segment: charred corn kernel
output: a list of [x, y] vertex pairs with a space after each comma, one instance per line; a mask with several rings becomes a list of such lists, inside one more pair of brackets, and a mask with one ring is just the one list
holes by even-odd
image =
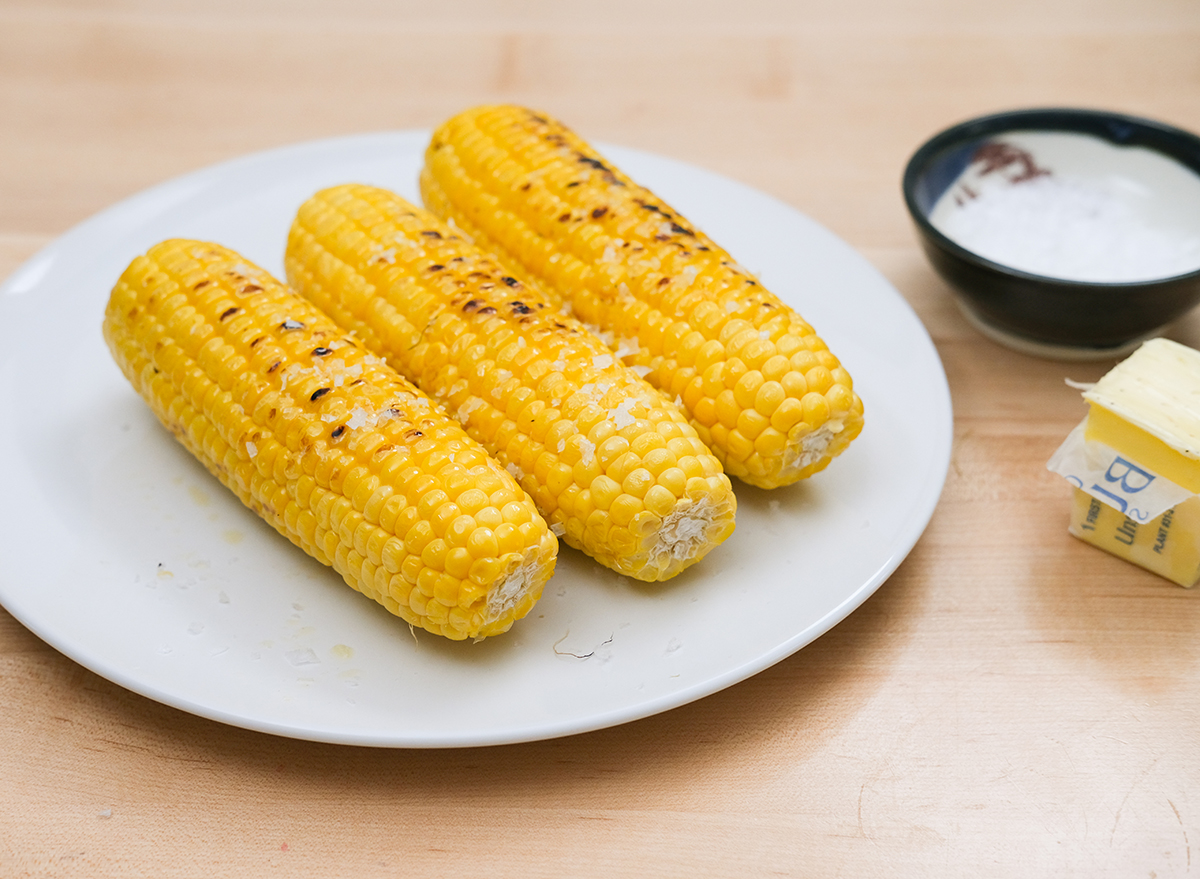
[[[117, 282], [107, 306], [103, 331], [115, 361], [166, 427], [250, 508], [310, 555], [337, 570], [348, 584], [412, 624], [453, 639], [480, 638], [501, 633], [531, 609], [553, 571], [558, 543], [521, 488], [425, 395], [364, 349], [323, 313], [234, 252], [210, 243], [171, 239], [135, 259]], [[457, 509], [452, 497], [470, 493], [460, 487], [487, 480], [495, 486], [492, 509], [524, 509], [525, 521], [536, 523], [527, 541], [500, 546], [455, 530]], [[448, 544], [482, 545], [479, 570]], [[413, 585], [436, 583], [440, 610], [413, 590]]]
[[[793, 483], [826, 467], [862, 431], [863, 407], [846, 372], [809, 325], [720, 248], [665, 203], [635, 183], [555, 119], [521, 107], [495, 106], [474, 108], [447, 121], [433, 134], [419, 182], [426, 205], [566, 302], [580, 319], [599, 328], [626, 363], [648, 370], [647, 379], [673, 400], [678, 396], [696, 430], [730, 474], [765, 489]], [[784, 444], [768, 443], [768, 454], [735, 429], [739, 415], [728, 408], [755, 409], [784, 435]], [[727, 400], [748, 372], [777, 383], [787, 398], [759, 400], [747, 390]], [[776, 423], [773, 416], [788, 399], [799, 404], [808, 392], [827, 397], [828, 406], [800, 406]]]
[[[682, 414], [575, 319], [563, 316], [540, 294], [435, 217], [384, 190], [348, 184], [321, 192], [302, 206], [290, 232], [285, 262], [291, 283], [442, 404], [517, 478], [560, 537], [618, 572], [647, 581], [667, 579], [700, 559], [733, 532], [736, 503], [728, 477]], [[656, 479], [673, 497], [654, 506], [655, 528], [634, 519], [642, 510], [643, 480], [628, 478], [673, 436], [691, 443], [671, 462], [701, 479]], [[504, 525], [477, 518], [502, 550], [529, 518], [523, 508], [504, 506]]]

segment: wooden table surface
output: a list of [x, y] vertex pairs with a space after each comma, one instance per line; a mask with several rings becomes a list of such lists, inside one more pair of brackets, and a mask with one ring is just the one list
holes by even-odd
[[[465, 750], [383, 750], [302, 742], [224, 726], [132, 694], [68, 660], [0, 610], [0, 875], [6, 877], [743, 876], [994, 876], [1156, 877], [1200, 875], [1200, 592], [1183, 590], [1067, 536], [1068, 487], [1043, 464], [1085, 410], [1065, 379], [1096, 380], [1112, 363], [1066, 364], [1029, 358], [992, 344], [966, 324], [918, 248], [898, 190], [904, 161], [927, 136], [968, 116], [1029, 106], [1072, 105], [1119, 109], [1200, 131], [1200, 6], [1193, 0], [1024, 0], [986, 4], [947, 0], [802, 0], [443, 3], [302, 0], [5, 0], [0, 5], [0, 278], [88, 215], [157, 182], [250, 151], [328, 136], [433, 125], [470, 104], [509, 100], [550, 109], [590, 138], [645, 149], [712, 169], [786, 201], [843, 237], [887, 276], [925, 322], [946, 368], [955, 412], [953, 461], [937, 512], [907, 561], [858, 611], [808, 647], [747, 681], [679, 709], [616, 728], [544, 742]], [[1200, 320], [1188, 318], [1168, 335], [1200, 346]]]

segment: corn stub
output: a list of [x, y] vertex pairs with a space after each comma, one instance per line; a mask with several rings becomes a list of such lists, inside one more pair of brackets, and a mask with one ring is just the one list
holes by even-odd
[[434, 132], [419, 181], [426, 206], [569, 303], [578, 317], [617, 339], [637, 340], [628, 363], [649, 367], [647, 378], [669, 398], [680, 400], [702, 440], [710, 446], [728, 473], [758, 487], [771, 488], [796, 482], [826, 467], [862, 431], [863, 409], [849, 375], [811, 326], [674, 209], [627, 177], [571, 131], [547, 115], [516, 106], [477, 107], [452, 118]]
[[553, 571], [558, 542], [529, 499], [506, 472], [422, 393], [359, 345], [326, 315], [234, 252], [211, 243], [170, 239], [133, 260], [112, 291], [102, 328], [111, 351], [122, 371], [173, 435], [250, 508], [308, 554], [337, 571], [352, 586], [409, 623], [455, 640], [483, 638], [503, 632], [532, 608]]
[[290, 282], [445, 407], [516, 477], [563, 540], [624, 575], [647, 581], [667, 579], [700, 559], [733, 531], [736, 502], [728, 477], [680, 412], [575, 319], [563, 315], [540, 294], [436, 218], [387, 190], [352, 184], [321, 191], [301, 207], [290, 233], [285, 261]]

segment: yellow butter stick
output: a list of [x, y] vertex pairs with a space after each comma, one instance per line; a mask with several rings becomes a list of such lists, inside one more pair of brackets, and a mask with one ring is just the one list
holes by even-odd
[[1147, 522], [1139, 523], [1125, 515], [1125, 503], [1117, 492], [1099, 491], [1112, 497], [1111, 504], [1076, 487], [1069, 530], [1072, 535], [1188, 588], [1200, 580], [1200, 492], [1200, 352], [1162, 338], [1149, 340], [1083, 394], [1090, 407], [1084, 430], [1085, 441], [1102, 443], [1121, 455], [1119, 478], [1125, 482], [1160, 478], [1170, 481], [1193, 495]]

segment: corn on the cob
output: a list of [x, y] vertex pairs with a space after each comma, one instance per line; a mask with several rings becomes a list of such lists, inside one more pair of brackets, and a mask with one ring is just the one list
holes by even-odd
[[457, 640], [497, 635], [530, 610], [553, 571], [558, 542], [525, 493], [500, 466], [422, 393], [364, 349], [323, 313], [232, 251], [210, 243], [170, 239], [134, 260], [116, 284], [106, 310], [103, 333], [120, 368], [167, 428], [249, 507], [310, 555], [337, 570], [349, 584], [410, 623]]
[[543, 297], [425, 211], [382, 189], [346, 184], [317, 194], [302, 206], [290, 232], [285, 262], [290, 283], [457, 416], [471, 434], [513, 473], [564, 540], [622, 574], [649, 581], [669, 578], [698, 560], [733, 531], [736, 501], [728, 478], [682, 414], [579, 323], [548, 306]]
[[650, 367], [647, 378], [669, 398], [680, 399], [700, 437], [711, 447], [729, 474], [765, 489], [796, 482], [826, 467], [861, 432], [864, 406], [853, 390], [851, 378], [812, 327], [700, 231], [645, 188], [641, 188], [555, 119], [518, 106], [478, 107], [453, 118], [434, 131], [419, 182], [426, 206], [571, 305], [576, 315], [618, 339], [636, 339], [637, 350], [628, 363]]

